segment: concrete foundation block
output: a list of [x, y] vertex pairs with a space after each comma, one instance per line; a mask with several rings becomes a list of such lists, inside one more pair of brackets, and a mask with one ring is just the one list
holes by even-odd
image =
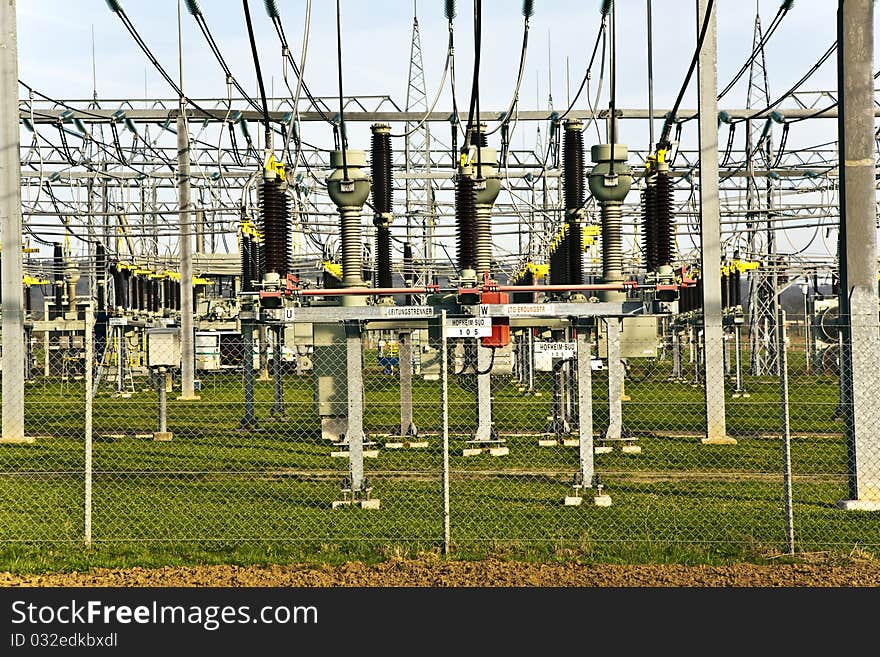
[[349, 457], [349, 453], [346, 449], [345, 451], [335, 451], [331, 452], [331, 457], [334, 458], [347, 458]]
[[538, 439], [538, 447], [554, 447], [558, 445], [557, 440], [553, 439]]
[[368, 500], [361, 500], [354, 503], [358, 506], [363, 509], [376, 510], [380, 509], [380, 499], [370, 499]]
[[869, 511], [880, 511], [880, 500], [841, 500], [836, 503], [837, 508], [844, 510]]
[[598, 495], [593, 498], [594, 505], [598, 507], [611, 507], [612, 503], [611, 497], [607, 495]]
[[493, 448], [489, 448], [489, 452], [490, 456], [497, 457], [504, 456], [509, 454], [509, 447], [495, 447]]
[[719, 438], [702, 438], [701, 441], [702, 444], [711, 445], [736, 445], [738, 441], [734, 438], [728, 437], [721, 437]]
[[412, 441], [406, 443], [406, 447], [416, 449], [421, 449], [429, 447], [429, 441]]
[[579, 496], [566, 496], [564, 499], [564, 506], [579, 506], [583, 503], [583, 498]]
[[482, 454], [483, 450], [482, 448], [464, 448], [462, 451], [462, 456], [466, 457], [470, 456], [474, 456]]
[[335, 509], [352, 505], [352, 500], [337, 500], [332, 502], [332, 508]]
[[363, 457], [365, 458], [369, 458], [373, 459], [378, 458], [379, 452], [378, 450], [363, 450]]
[[627, 454], [635, 455], [637, 454], [641, 454], [642, 450], [641, 446], [635, 445], [623, 445], [621, 449], [622, 453]]
[[173, 432], [154, 432], [152, 435], [153, 440], [159, 442], [170, 442], [173, 437]]
[[384, 443], [384, 448], [387, 449], [400, 449], [404, 447], [404, 443], [400, 442], [388, 442]]
[[36, 438], [33, 436], [21, 436], [23, 437], [14, 438], [0, 439], [0, 444], [6, 444], [10, 445], [15, 444], [33, 444], [36, 442]]
[[579, 445], [579, 440], [577, 439], [563, 439], [561, 443], [563, 447], [578, 447]]
[[594, 453], [597, 454], [605, 454], [610, 453], [614, 450], [611, 446], [598, 446], [594, 448]]

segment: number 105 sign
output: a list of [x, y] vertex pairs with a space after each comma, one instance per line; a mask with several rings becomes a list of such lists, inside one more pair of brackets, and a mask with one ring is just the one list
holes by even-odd
[[447, 337], [456, 338], [471, 338], [486, 337], [491, 335], [492, 329], [491, 317], [470, 317], [466, 318], [447, 318], [446, 325]]

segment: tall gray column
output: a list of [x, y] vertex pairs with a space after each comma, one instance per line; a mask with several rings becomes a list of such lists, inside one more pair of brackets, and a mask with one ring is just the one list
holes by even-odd
[[[700, 215], [702, 258], [703, 306], [706, 430], [702, 443], [713, 444], [736, 444], [735, 440], [728, 437], [726, 433], [721, 286], [721, 245], [719, 191], [717, 75], [717, 25], [714, 3], [711, 18], [699, 56], [699, 98], [700, 198], [701, 210]], [[697, 0], [698, 31], [702, 25], [710, 0]]]
[[844, 321], [841, 377], [844, 389], [843, 404], [849, 460], [849, 499], [838, 503], [842, 508], [880, 510], [880, 402], [876, 390], [876, 375], [880, 367], [880, 336], [878, 332], [877, 265], [874, 130], [873, 53], [873, 0], [840, 0], [838, 14], [838, 44], [840, 119], [840, 194], [841, 242], [845, 250], [840, 256], [841, 276], [841, 317]]
[[346, 440], [348, 444], [351, 485], [352, 496], [357, 497], [364, 487], [364, 462], [363, 445], [364, 441], [363, 422], [363, 363], [362, 340], [360, 328], [357, 324], [346, 325], [346, 370], [348, 383], [347, 388], [347, 403], [348, 425], [346, 435]]
[[475, 347], [477, 351], [477, 364], [478, 372], [476, 376], [477, 382], [477, 428], [473, 439], [478, 442], [488, 442], [494, 440], [494, 434], [492, 430], [492, 402], [491, 377], [492, 353], [491, 349], [482, 347], [478, 338]]
[[579, 462], [579, 469], [582, 479], [582, 483], [585, 488], [592, 487], [594, 475], [594, 457], [592, 391], [591, 349], [591, 332], [587, 327], [581, 326], [578, 330], [576, 339], [577, 349], [577, 378], [578, 412]]
[[407, 331], [398, 333], [398, 341], [399, 349], [398, 354], [400, 385], [400, 437], [416, 436], [416, 428], [413, 421], [412, 355], [412, 333]]
[[618, 441], [622, 439], [622, 401], [624, 378], [624, 371], [621, 359], [620, 345], [621, 319], [616, 317], [606, 318], [606, 339], [608, 374], [609, 424], [605, 436], [605, 440]]
[[194, 392], [195, 369], [193, 295], [192, 240], [192, 218], [190, 192], [190, 162], [188, 126], [185, 117], [185, 102], [182, 101], [177, 119], [178, 177], [180, 272], [180, 297], [181, 305], [180, 316], [181, 338], [181, 394], [178, 399], [187, 400], [199, 399]]
[[24, 415], [25, 356], [24, 349], [24, 302], [22, 282], [22, 252], [21, 245], [22, 223], [20, 186], [21, 182], [19, 142], [18, 81], [16, 16], [16, 0], [0, 1], [0, 40], [0, 74], [2, 78], [3, 100], [0, 105], [0, 136], [3, 145], [0, 160], [0, 237], [2, 280], [0, 291], [2, 298], [2, 431], [0, 443], [26, 443], [34, 440], [25, 436]]

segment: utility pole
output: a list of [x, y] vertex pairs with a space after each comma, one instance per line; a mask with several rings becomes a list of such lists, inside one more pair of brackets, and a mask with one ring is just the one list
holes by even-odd
[[[180, 280], [181, 378], [181, 393], [179, 400], [198, 400], [194, 388], [195, 372], [193, 306], [192, 234], [190, 186], [190, 148], [186, 110], [186, 98], [181, 94], [179, 111], [177, 119], [178, 179]], [[181, 50], [180, 63], [180, 87], [183, 91], [183, 67]], [[180, 30], [180, 6], [178, 5], [179, 44], [183, 44]]]
[[840, 185], [840, 242], [843, 247], [840, 257], [840, 312], [843, 348], [841, 358], [842, 409], [845, 421], [848, 453], [849, 499], [837, 502], [842, 509], [880, 510], [880, 404], [874, 383], [880, 366], [880, 335], [878, 331], [877, 268], [873, 66], [874, 25], [872, 0], [840, 0], [838, 12], [839, 157]]
[[22, 283], [22, 248], [21, 244], [22, 226], [20, 153], [16, 13], [16, 0], [5, 0], [0, 3], [0, 71], [2, 75], [2, 91], [4, 100], [0, 104], [0, 133], [3, 147], [0, 156], [0, 244], [3, 254], [0, 258], [2, 306], [2, 432], [0, 443], [34, 443], [34, 438], [25, 436], [24, 415], [25, 352], [24, 345], [24, 303]]
[[[721, 246], [719, 193], [717, 67], [717, 24], [715, 8], [712, 4], [712, 13], [699, 56], [699, 94], [700, 212], [703, 294], [704, 377], [706, 420], [706, 435], [701, 441], [705, 444], [736, 444], [736, 440], [728, 437], [726, 433], [725, 400], [725, 385], [723, 363], [723, 338], [721, 292]], [[697, 25], [700, 30], [707, 13], [709, 0], [697, 0]]]

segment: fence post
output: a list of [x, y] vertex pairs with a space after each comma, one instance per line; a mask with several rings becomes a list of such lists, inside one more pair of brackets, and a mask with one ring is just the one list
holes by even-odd
[[790, 423], [787, 352], [785, 341], [786, 332], [785, 327], [785, 312], [780, 308], [778, 312], [777, 325], [777, 352], [779, 360], [779, 369], [781, 404], [781, 423], [783, 454], [783, 481], [786, 523], [786, 545], [788, 554], [794, 554], [794, 536], [792, 490], [792, 473], [790, 439]]
[[85, 349], [84, 364], [85, 403], [84, 470], [84, 542], [87, 548], [92, 546], [92, 464], [93, 398], [93, 363], [94, 359], [93, 330], [94, 319], [92, 305], [88, 304], [85, 309], [84, 334]]
[[448, 400], [448, 366], [446, 322], [446, 310], [441, 310], [441, 341], [440, 364], [441, 402], [442, 468], [443, 525], [443, 554], [448, 555], [450, 551], [450, 539], [451, 535], [450, 520], [449, 458], [449, 423]]

